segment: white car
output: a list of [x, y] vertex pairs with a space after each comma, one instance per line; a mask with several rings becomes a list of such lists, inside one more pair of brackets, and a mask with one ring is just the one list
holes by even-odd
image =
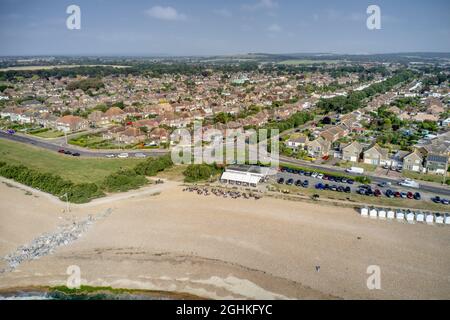
[[135, 156], [137, 158], [145, 158], [148, 156], [143, 153], [136, 153]]
[[115, 158], [115, 155], [113, 154], [108, 154], [104, 157], [109, 158]]
[[325, 174], [318, 174], [317, 177], [317, 179], [323, 179], [324, 175]]
[[318, 175], [320, 175], [316, 172], [313, 172], [311, 176], [313, 178], [317, 178]]
[[118, 158], [128, 158], [129, 156], [129, 154], [127, 153], [122, 153], [118, 155]]

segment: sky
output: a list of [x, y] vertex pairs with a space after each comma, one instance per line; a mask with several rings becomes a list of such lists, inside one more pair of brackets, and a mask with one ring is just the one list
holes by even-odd
[[[276, 53], [343, 53], [356, 54], [410, 52], [450, 52], [450, 0], [444, 0], [338, 0], [316, 0], [312, 1], [292, 0], [174, 0], [170, 1], [132, 0], [0, 0], [0, 55], [143, 55], [216, 55], [243, 54], [253, 52]], [[370, 31], [365, 22], [369, 16], [366, 11], [369, 5], [378, 5], [381, 11], [381, 29]], [[67, 29], [66, 22], [70, 15], [65, 11], [69, 5], [79, 5], [81, 13], [81, 28], [77, 30]]]

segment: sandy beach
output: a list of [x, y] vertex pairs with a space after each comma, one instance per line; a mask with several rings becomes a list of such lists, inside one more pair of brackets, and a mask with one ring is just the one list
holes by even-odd
[[[67, 279], [66, 268], [71, 265], [79, 265], [83, 284], [185, 293], [215, 299], [450, 299], [450, 228], [364, 219], [353, 209], [282, 200], [265, 197], [260, 200], [228, 199], [183, 192], [178, 182], [171, 182], [126, 194], [104, 198], [85, 205], [72, 205], [71, 213], [63, 212], [66, 204], [39, 192], [0, 183], [0, 258], [44, 233], [54, 231], [63, 222], [82, 219], [112, 209], [111, 215], [95, 222], [81, 238], [69, 245], [58, 248], [54, 254], [21, 264], [13, 271], [0, 274], [0, 288], [65, 285]], [[381, 268], [381, 290], [367, 289], [367, 267], [375, 264]]]

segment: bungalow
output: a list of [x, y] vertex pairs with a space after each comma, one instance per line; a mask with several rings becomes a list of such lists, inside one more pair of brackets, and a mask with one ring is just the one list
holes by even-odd
[[359, 142], [355, 141], [353, 141], [353, 142], [347, 145], [342, 148], [342, 159], [345, 161], [358, 162], [359, 159], [362, 152], [363, 148]]
[[119, 142], [127, 144], [134, 144], [145, 141], [147, 137], [139, 128], [137, 128], [130, 127], [119, 133], [116, 139]]
[[318, 158], [320, 158], [328, 155], [329, 152], [331, 147], [331, 143], [323, 138], [324, 137], [319, 137], [319, 138], [312, 141], [307, 142], [307, 146], [308, 154], [313, 157]]
[[286, 142], [286, 146], [289, 148], [294, 149], [292, 150], [297, 151], [300, 149], [304, 149], [306, 145], [309, 141], [308, 137], [304, 135], [300, 134], [296, 135], [292, 135]]
[[126, 117], [126, 116], [125, 112], [121, 109], [117, 107], [111, 107], [105, 112], [105, 116], [107, 117], [109, 121], [114, 121], [119, 122], [123, 121]]
[[96, 110], [89, 114], [88, 119], [91, 124], [97, 127], [100, 127], [109, 125], [110, 123], [108, 116], [101, 111], [100, 110]]
[[382, 148], [377, 144], [374, 144], [374, 145], [364, 152], [364, 163], [378, 166], [386, 164], [389, 160], [388, 155], [388, 149]]

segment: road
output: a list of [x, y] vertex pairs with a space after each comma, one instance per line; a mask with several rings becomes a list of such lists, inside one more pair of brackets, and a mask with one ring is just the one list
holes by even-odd
[[[45, 141], [42, 139], [14, 134], [13, 136], [0, 131], [0, 138], [23, 143], [31, 145], [56, 152], [61, 149], [73, 152], [77, 152], [84, 157], [104, 157], [108, 154], [112, 154], [116, 156], [123, 152], [128, 153], [132, 157], [137, 153], [143, 153], [149, 156], [159, 156], [168, 154], [169, 150], [136, 150], [132, 151], [126, 150], [121, 151], [105, 150], [93, 151], [75, 147], [67, 146], [63, 143], [58, 144], [54, 142]], [[308, 163], [303, 161], [282, 156], [280, 156], [280, 162], [299, 166], [314, 170], [326, 171], [332, 173], [343, 174], [343, 173], [356, 177], [356, 174], [345, 173], [344, 169], [336, 167], [326, 167], [319, 165]], [[421, 183], [419, 190], [411, 188], [402, 188], [408, 191], [414, 191], [425, 192], [450, 197], [450, 188], [446, 186], [431, 185]], [[375, 185], [382, 182], [389, 182], [393, 185], [398, 185], [399, 180], [385, 177], [381, 177], [370, 174], [365, 174], [370, 177]]]
[[93, 151], [75, 147], [65, 145], [65, 143], [61, 143], [46, 141], [42, 139], [20, 135], [15, 134], [13, 135], [7, 134], [3, 132], [0, 132], [0, 138], [32, 145], [38, 147], [52, 151], [56, 152], [61, 149], [72, 152], [73, 153], [78, 152], [81, 156], [86, 157], [104, 157], [108, 154], [112, 154], [116, 156], [121, 153], [125, 152], [132, 156], [137, 153], [143, 153], [149, 156], [159, 156], [167, 154], [169, 152], [166, 150], [135, 150], [131, 151], [127, 150], [120, 151], [114, 150], [108, 151], [110, 150]]

